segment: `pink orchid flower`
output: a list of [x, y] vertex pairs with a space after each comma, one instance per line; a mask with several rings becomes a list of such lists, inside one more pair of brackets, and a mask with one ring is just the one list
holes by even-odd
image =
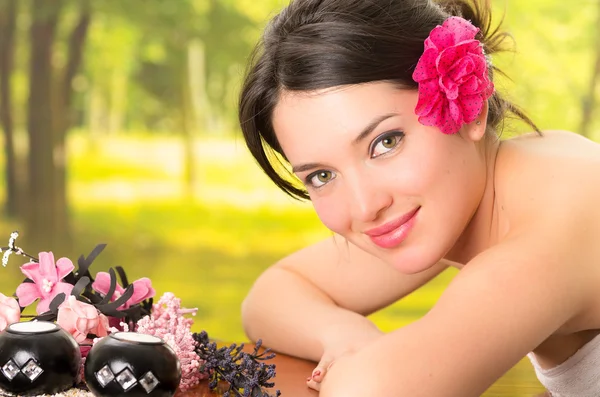
[[4, 330], [8, 325], [15, 323], [20, 321], [20, 315], [21, 313], [19, 305], [15, 299], [11, 297], [8, 297], [0, 293], [0, 331]]
[[[133, 295], [122, 305], [117, 309], [121, 310], [126, 309], [133, 305], [137, 304], [155, 295], [155, 291], [152, 287], [150, 278], [142, 278], [133, 282]], [[110, 286], [110, 275], [106, 272], [98, 272], [92, 287], [96, 291], [106, 296], [108, 293]], [[126, 290], [117, 283], [114, 294], [113, 295], [111, 301], [117, 300]]]
[[16, 291], [20, 306], [25, 307], [29, 305], [39, 298], [40, 300], [36, 308], [36, 311], [38, 315], [48, 311], [51, 302], [57, 294], [64, 293], [67, 297], [73, 288], [73, 285], [60, 281], [74, 270], [74, 264], [67, 258], [60, 258], [55, 264], [53, 252], [39, 252], [39, 263], [31, 262], [21, 266], [21, 271], [27, 277], [33, 281], [33, 283], [25, 282], [19, 285]]

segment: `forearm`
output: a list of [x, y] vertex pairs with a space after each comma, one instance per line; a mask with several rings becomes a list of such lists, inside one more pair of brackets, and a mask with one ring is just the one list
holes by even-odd
[[265, 344], [279, 352], [316, 361], [320, 359], [325, 348], [331, 348], [332, 344], [348, 347], [359, 347], [378, 337], [382, 334], [372, 322], [361, 315], [339, 307], [325, 294], [309, 282], [297, 274], [285, 269], [275, 267], [269, 270], [258, 279], [244, 303], [242, 309], [242, 315], [245, 331], [251, 340], [262, 339]]

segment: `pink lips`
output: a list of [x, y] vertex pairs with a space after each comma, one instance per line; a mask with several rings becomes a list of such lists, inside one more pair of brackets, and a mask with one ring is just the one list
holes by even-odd
[[418, 207], [413, 210], [396, 219], [378, 227], [366, 231], [365, 234], [369, 236], [373, 243], [382, 248], [393, 248], [400, 244], [408, 235], [413, 226], [420, 207]]

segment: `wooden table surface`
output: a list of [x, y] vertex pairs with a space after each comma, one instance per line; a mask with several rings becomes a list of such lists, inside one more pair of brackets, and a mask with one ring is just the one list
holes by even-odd
[[[278, 353], [275, 358], [266, 362], [276, 365], [276, 376], [274, 380], [275, 385], [270, 391], [280, 390], [282, 397], [317, 397], [319, 393], [306, 387], [306, 379], [315, 367], [315, 363], [291, 357]], [[544, 397], [549, 396], [531, 374], [529, 364], [525, 359], [492, 386], [483, 396], [488, 397]], [[175, 397], [215, 397], [222, 394], [211, 392], [208, 388], [208, 382], [204, 381], [193, 390], [183, 393], [178, 393]], [[248, 348], [254, 347], [249, 343]]]
[[[273, 380], [276, 385], [271, 389], [267, 389], [274, 395], [275, 390], [281, 390], [281, 397], [314, 397], [318, 396], [318, 392], [308, 388], [306, 385], [306, 379], [311, 373], [315, 366], [315, 363], [291, 357], [278, 353], [274, 359], [265, 361], [265, 363], [276, 365], [276, 376]], [[178, 393], [175, 397], [215, 397], [220, 395], [220, 393], [209, 392], [208, 383], [204, 381], [196, 388], [185, 393]], [[249, 347], [254, 346], [250, 344]]]

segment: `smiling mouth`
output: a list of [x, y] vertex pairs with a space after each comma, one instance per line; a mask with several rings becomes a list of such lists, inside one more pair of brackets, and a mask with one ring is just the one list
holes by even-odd
[[393, 248], [397, 246], [405, 240], [414, 225], [417, 216], [421, 207], [416, 207], [416, 208], [396, 219], [386, 223], [380, 226], [366, 231], [365, 234], [370, 238], [373, 243], [382, 248]]

